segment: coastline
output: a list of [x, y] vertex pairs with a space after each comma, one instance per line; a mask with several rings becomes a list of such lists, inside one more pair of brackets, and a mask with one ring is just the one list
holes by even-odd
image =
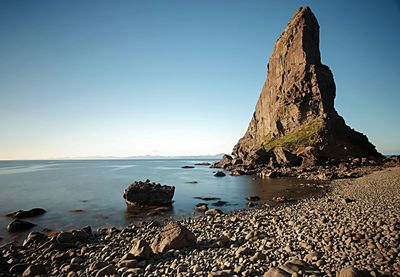
[[106, 268], [116, 276], [159, 276], [163, 274], [183, 276], [201, 275], [218, 276], [274, 276], [266, 272], [281, 272], [282, 276], [289, 276], [291, 261], [300, 261], [305, 270], [318, 276], [335, 276], [342, 269], [351, 265], [373, 276], [389, 276], [400, 274], [399, 248], [400, 196], [400, 166], [376, 171], [360, 178], [335, 180], [331, 183], [331, 191], [320, 197], [315, 197], [273, 207], [262, 207], [236, 211], [226, 214], [185, 219], [180, 222], [195, 234], [198, 242], [196, 246], [155, 255], [151, 258], [122, 266], [122, 260], [132, 247], [132, 239], [140, 239], [149, 242], [163, 229], [159, 222], [152, 221], [139, 226], [131, 225], [121, 229], [113, 228], [99, 230], [87, 241], [60, 245], [55, 238], [49, 240], [39, 241], [32, 240], [26, 247], [10, 245], [1, 248], [3, 269], [9, 261], [11, 266], [19, 265], [20, 269], [26, 269], [28, 265], [41, 264], [46, 271], [46, 276], [102, 276]]

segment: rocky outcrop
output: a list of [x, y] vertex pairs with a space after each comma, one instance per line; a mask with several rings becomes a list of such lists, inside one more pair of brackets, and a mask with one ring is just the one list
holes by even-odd
[[125, 191], [123, 196], [128, 206], [170, 206], [172, 203], [172, 199], [174, 194], [175, 188], [174, 186], [161, 185], [150, 181], [149, 179], [144, 182], [140, 181], [135, 182], [128, 187]]
[[369, 157], [381, 159], [381, 155], [369, 141], [366, 136], [350, 128], [334, 108], [336, 89], [332, 73], [328, 66], [321, 63], [319, 47], [319, 26], [316, 18], [309, 7], [301, 7], [296, 12], [276, 43], [268, 65], [267, 79], [263, 87], [252, 118], [245, 134], [234, 147], [233, 155], [250, 164], [266, 164], [270, 162], [270, 156], [264, 152], [271, 153], [277, 148], [282, 147], [277, 156], [276, 162], [283, 165], [296, 164], [303, 160], [305, 165], [311, 165], [334, 160], [345, 160], [356, 157]]

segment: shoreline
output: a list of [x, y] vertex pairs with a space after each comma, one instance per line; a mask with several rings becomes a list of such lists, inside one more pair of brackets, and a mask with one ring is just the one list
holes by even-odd
[[282, 276], [291, 276], [287, 271], [293, 261], [300, 261], [304, 271], [320, 276], [336, 276], [344, 267], [353, 266], [373, 276], [389, 276], [400, 274], [399, 242], [400, 204], [400, 167], [380, 169], [357, 179], [341, 179], [332, 181], [330, 191], [319, 197], [308, 198], [292, 203], [271, 207], [256, 207], [251, 209], [239, 210], [216, 216], [190, 217], [179, 221], [197, 236], [197, 246], [155, 255], [148, 259], [136, 261], [128, 266], [121, 264], [123, 257], [132, 249], [132, 239], [140, 239], [151, 243], [152, 239], [163, 229], [158, 221], [144, 223], [140, 226], [130, 225], [122, 229], [110, 228], [95, 232], [85, 241], [76, 241], [72, 244], [62, 245], [54, 238], [33, 241], [25, 247], [9, 245], [0, 249], [3, 257], [7, 257], [6, 261], [0, 260], [0, 265], [11, 261], [10, 267], [19, 265], [19, 269], [26, 269], [28, 265], [41, 264], [46, 271], [46, 276], [103, 276], [104, 268], [108, 268], [115, 276], [159, 276], [163, 274], [185, 276], [197, 275], [222, 276], [272, 276], [265, 272], [281, 272]]

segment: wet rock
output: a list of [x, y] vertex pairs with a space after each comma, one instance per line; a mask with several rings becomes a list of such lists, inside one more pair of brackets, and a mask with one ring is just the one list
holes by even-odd
[[224, 206], [229, 202], [220, 200], [211, 204], [212, 205], [218, 207]]
[[168, 206], [172, 204], [172, 199], [174, 194], [175, 188], [174, 186], [160, 185], [161, 184], [152, 183], [148, 180], [145, 182], [139, 181], [132, 184], [125, 190], [124, 195], [125, 200], [128, 205], [139, 206]]
[[151, 247], [154, 253], [163, 253], [171, 249], [179, 249], [196, 245], [197, 239], [195, 235], [183, 225], [179, 223], [170, 223], [164, 227], [160, 233], [155, 237], [151, 245]]
[[223, 155], [223, 156], [219, 162], [214, 163], [209, 167], [214, 168], [223, 168], [225, 169], [231, 166], [233, 158], [229, 155], [225, 155], [227, 154]]
[[29, 266], [28, 264], [24, 263], [18, 263], [11, 267], [9, 272], [12, 274], [18, 274], [18, 275], [24, 272]]
[[28, 230], [37, 225], [30, 222], [17, 219], [12, 222], [8, 224], [7, 228], [8, 232], [18, 232]]
[[46, 211], [46, 210], [42, 208], [34, 208], [30, 210], [19, 210], [6, 215], [9, 217], [16, 218], [26, 218], [39, 216], [47, 212]]
[[203, 196], [199, 197], [193, 197], [194, 199], [198, 199], [206, 201], [208, 201], [221, 200], [221, 198], [217, 197], [206, 196]]
[[223, 177], [227, 175], [223, 172], [221, 171], [219, 171], [215, 173], [214, 176], [217, 177]]
[[205, 203], [198, 203], [196, 206], [195, 210], [201, 212], [206, 212], [208, 209], [208, 205]]
[[196, 163], [193, 165], [200, 166], [207, 166], [212, 165], [208, 162], [199, 162], [201, 163]]
[[196, 168], [194, 166], [190, 166], [187, 165], [185, 166], [180, 167], [183, 169], [189, 169]]

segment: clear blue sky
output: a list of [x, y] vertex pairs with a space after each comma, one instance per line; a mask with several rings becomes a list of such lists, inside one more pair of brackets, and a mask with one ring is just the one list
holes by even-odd
[[266, 75], [266, 66], [276, 40], [297, 8], [309, 4], [320, 23], [322, 60], [333, 72], [337, 88], [336, 108], [350, 126], [366, 134], [379, 150], [385, 153], [400, 152], [400, 5], [398, 1], [263, 1], [204, 0], [199, 1], [37, 1], [0, 1], [0, 159], [21, 159], [105, 155], [123, 156], [149, 154], [162, 155], [212, 154], [231, 151], [233, 146], [246, 130]]

